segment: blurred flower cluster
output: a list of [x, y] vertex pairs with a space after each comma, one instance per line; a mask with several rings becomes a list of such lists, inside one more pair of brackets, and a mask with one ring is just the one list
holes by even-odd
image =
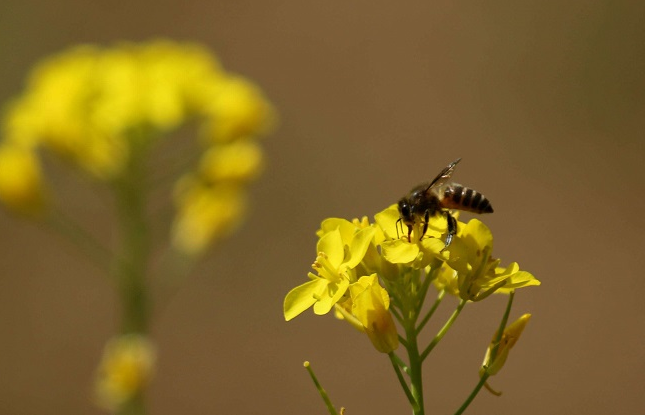
[[[241, 223], [246, 207], [245, 195], [250, 182], [257, 178], [265, 163], [259, 139], [269, 131], [275, 122], [274, 110], [258, 87], [243, 77], [227, 72], [207, 49], [195, 44], [159, 40], [140, 44], [123, 43], [107, 49], [89, 45], [77, 46], [42, 61], [29, 74], [25, 91], [5, 107], [0, 124], [0, 200], [9, 211], [59, 232], [73, 243], [108, 275], [120, 299], [121, 319], [118, 335], [107, 344], [96, 378], [95, 395], [100, 405], [118, 414], [145, 414], [143, 395], [154, 368], [156, 348], [148, 334], [154, 305], [162, 302], [190, 272], [194, 264], [214, 241], [230, 234]], [[56, 198], [58, 189], [47, 180], [52, 170], [66, 165], [93, 184], [92, 188], [106, 190], [113, 200], [99, 214], [115, 220], [115, 234], [106, 241], [97, 239], [88, 224], [65, 212], [65, 204]], [[199, 137], [189, 142], [176, 140], [192, 134]], [[156, 196], [163, 193], [166, 197], [161, 204]], [[162, 229], [165, 237], [159, 237], [158, 229]]]
[[[376, 350], [388, 354], [415, 414], [423, 414], [423, 394], [421, 368], [423, 361], [444, 336], [466, 304], [484, 300], [494, 293], [510, 294], [507, 311], [501, 329], [504, 333], [488, 352], [480, 374], [483, 386], [489, 376], [497, 373], [506, 360], [508, 352], [522, 331], [514, 328], [521, 324], [522, 330], [528, 320], [525, 316], [505, 330], [514, 291], [520, 288], [539, 285], [539, 281], [529, 272], [521, 270], [516, 262], [501, 267], [501, 261], [492, 256], [493, 238], [490, 229], [476, 218], [467, 223], [457, 222], [458, 230], [451, 244], [447, 248], [444, 241], [448, 232], [446, 219], [442, 216], [430, 217], [427, 232], [422, 231], [424, 223], [415, 223], [410, 239], [398, 230], [399, 213], [395, 204], [375, 215], [375, 222], [370, 223], [367, 217], [351, 221], [337, 218], [324, 219], [318, 232], [317, 255], [312, 267], [315, 272], [308, 273], [309, 281], [292, 289], [286, 296], [283, 310], [286, 321], [291, 320], [313, 306], [314, 314], [323, 315], [334, 309], [336, 315], [367, 335]], [[459, 305], [430, 344], [424, 347], [419, 344], [419, 335], [447, 293], [457, 298]], [[424, 305], [431, 285], [437, 290], [436, 302], [428, 309]], [[407, 362], [394, 353], [402, 343], [407, 353]]]
[[257, 139], [270, 129], [274, 120], [272, 108], [259, 89], [242, 77], [226, 72], [208, 50], [195, 44], [156, 41], [142, 44], [126, 43], [103, 49], [92, 45], [77, 46], [45, 60], [35, 67], [28, 79], [25, 92], [7, 106], [1, 123], [0, 164], [0, 198], [12, 211], [35, 216], [46, 210], [51, 194], [42, 173], [39, 150], [46, 149], [76, 166], [79, 170], [99, 181], [114, 182], [129, 174], [128, 163], [151, 149], [155, 142], [184, 125], [195, 125], [199, 130], [200, 158], [177, 180], [174, 196], [177, 211], [173, 228], [175, 245], [188, 252], [198, 253], [212, 240], [231, 231], [239, 222], [244, 210], [244, 186], [261, 172], [263, 157]]

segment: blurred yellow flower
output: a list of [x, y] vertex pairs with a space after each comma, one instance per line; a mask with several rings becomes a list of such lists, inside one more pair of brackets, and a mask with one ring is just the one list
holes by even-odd
[[263, 153], [258, 143], [253, 140], [238, 140], [227, 144], [212, 147], [204, 153], [200, 162], [200, 171], [204, 178], [209, 182], [228, 181], [244, 183], [255, 179], [261, 172], [263, 165]]
[[213, 120], [206, 132], [211, 139], [219, 142], [232, 140], [249, 136], [257, 136], [263, 134], [272, 126], [273, 114], [272, 108], [264, 98], [257, 87], [240, 77], [232, 76], [222, 83], [213, 100], [207, 108], [208, 113], [212, 114]]
[[178, 192], [176, 198], [177, 213], [172, 228], [172, 238], [173, 246], [182, 252], [191, 255], [201, 254], [209, 245], [218, 239], [226, 236], [237, 229], [241, 223], [246, 209], [244, 194], [239, 186], [226, 184], [209, 185], [198, 182], [192, 182], [189, 187]]
[[3, 120], [5, 140], [27, 141], [45, 146], [68, 158], [99, 179], [108, 179], [118, 173], [128, 155], [129, 141], [140, 140], [142, 130], [154, 139], [155, 133], [170, 131], [195, 118], [210, 129], [216, 129], [218, 135], [226, 134], [228, 138], [257, 137], [273, 124], [273, 110], [258, 88], [242, 78], [224, 72], [214, 57], [200, 46], [163, 41], [156, 41], [142, 44], [126, 43], [105, 50], [94, 46], [78, 46], [46, 59], [33, 70], [25, 92], [12, 103]]
[[15, 212], [30, 215], [39, 214], [44, 207], [44, 194], [40, 168], [36, 155], [32, 151], [21, 146], [9, 144], [0, 145], [0, 200], [8, 207]]
[[156, 358], [155, 348], [145, 336], [133, 334], [129, 334], [112, 339], [106, 344], [102, 358], [98, 368], [95, 386], [95, 397], [98, 404], [107, 410], [115, 411], [140, 393], [150, 380], [153, 371]]
[[[33, 151], [45, 149], [63, 158], [94, 178], [112, 183], [135, 179], [130, 174], [147, 174], [148, 160], [154, 144], [166, 134], [188, 124], [195, 125], [204, 138], [197, 141], [199, 157], [186, 156], [187, 162], [172, 160], [184, 170], [173, 173], [191, 178], [188, 186], [183, 178], [176, 184], [175, 201], [177, 213], [173, 223], [174, 247], [190, 254], [201, 252], [211, 242], [230, 233], [241, 222], [245, 208], [245, 186], [261, 174], [264, 163], [263, 152], [257, 141], [275, 122], [274, 110], [259, 88], [244, 78], [224, 71], [217, 59], [207, 49], [195, 44], [159, 40], [145, 43], [122, 43], [110, 48], [87, 45], [74, 47], [44, 60], [33, 69], [24, 92], [10, 103], [2, 118], [2, 143], [20, 146], [31, 151], [6, 151], [0, 161], [0, 199], [11, 208], [23, 211], [39, 209], [41, 198], [38, 159], [33, 156]], [[136, 180], [147, 185], [151, 177], [137, 177]], [[132, 165], [146, 166], [133, 172]], [[19, 178], [12, 172], [24, 171]]]

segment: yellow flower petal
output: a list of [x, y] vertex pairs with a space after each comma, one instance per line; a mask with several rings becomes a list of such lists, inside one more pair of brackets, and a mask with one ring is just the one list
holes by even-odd
[[325, 289], [321, 294], [319, 299], [314, 305], [314, 313], [318, 315], [323, 315], [328, 313], [333, 307], [343, 296], [346, 292], [350, 283], [347, 279], [343, 279], [335, 283], [328, 283]]
[[366, 253], [368, 248], [374, 237], [375, 233], [375, 229], [371, 227], [360, 229], [351, 240], [350, 251], [350, 257], [346, 264], [348, 268], [353, 268], [357, 266], [363, 259]]
[[417, 257], [420, 251], [417, 244], [409, 243], [401, 239], [397, 239], [395, 240], [386, 241], [381, 244], [382, 254], [386, 260], [394, 264], [408, 264], [414, 261]]
[[323, 293], [327, 287], [328, 281], [321, 278], [314, 278], [313, 280], [292, 289], [285, 298], [283, 307], [285, 320], [288, 321], [294, 318], [312, 306]]
[[328, 258], [330, 263], [337, 269], [343, 261], [345, 253], [344, 250], [344, 245], [339, 230], [334, 230], [324, 235], [319, 239], [317, 246], [317, 252], [324, 252]]

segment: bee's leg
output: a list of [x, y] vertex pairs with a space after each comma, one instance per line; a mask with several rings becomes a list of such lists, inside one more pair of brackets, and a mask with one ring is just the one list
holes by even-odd
[[456, 233], [457, 229], [457, 223], [455, 219], [449, 212], [445, 212], [447, 221], [448, 229], [448, 234], [446, 238], [445, 245], [443, 249], [444, 250], [448, 248], [452, 241], [453, 237]]
[[408, 226], [408, 242], [411, 242], [411, 235], [413, 228], [414, 227], [410, 225], [406, 225]]
[[430, 211], [428, 210], [426, 210], [424, 216], [424, 225], [422, 233], [419, 238], [420, 241], [425, 234], [426, 234], [428, 227], [429, 219], [430, 215]]
[[402, 223], [402, 219], [400, 218], [396, 221], [397, 239], [399, 239], [400, 238], [399, 233], [399, 225], [401, 228], [401, 232], [403, 233]]

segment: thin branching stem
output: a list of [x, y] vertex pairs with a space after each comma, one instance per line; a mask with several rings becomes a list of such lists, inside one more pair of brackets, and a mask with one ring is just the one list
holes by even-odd
[[323, 387], [322, 387], [317, 378], [311, 367], [309, 362], [304, 362], [304, 366], [308, 372], [318, 391], [326, 405], [330, 415], [338, 415], [327, 393]]
[[451, 327], [461, 312], [467, 301], [462, 299], [459, 303], [457, 307], [450, 317], [431, 342], [426, 348], [421, 355], [421, 360], [423, 361], [440, 341], [445, 335]]
[[392, 314], [401, 325], [403, 323], [403, 319], [399, 311], [394, 307], [390, 307], [390, 310]]
[[399, 342], [407, 349], [408, 345], [408, 343], [406, 339], [400, 335], [398, 335]]
[[417, 403], [415, 398], [412, 394], [408, 385], [399, 366], [400, 359], [391, 351], [388, 355], [398, 379], [405, 394], [409, 402], [413, 407], [417, 407]]
[[391, 352], [391, 359], [394, 359], [398, 365], [405, 373], [409, 374], [409, 368], [405, 362], [397, 355], [393, 352]]
[[500, 322], [500, 324], [494, 340], [494, 345], [491, 351], [491, 361], [493, 361], [496, 357], [502, 336], [507, 324], [511, 309], [514, 297], [514, 291], [510, 291], [509, 297], [505, 311], [505, 312]]
[[[493, 341], [493, 347], [491, 351], [491, 361], [493, 361], [496, 355], [504, 330], [506, 326], [512, 305], [514, 296], [514, 291], [511, 291], [504, 314], [500, 322], [499, 328]], [[479, 381], [471, 393], [460, 407], [455, 413], [455, 415], [461, 415], [474, 399], [477, 395], [483, 386], [485, 386], [490, 375], [485, 369]]]
[[430, 273], [426, 274], [420, 290], [419, 291], [419, 295], [416, 306], [415, 310], [417, 314], [420, 314], [423, 307], [428, 290], [431, 283], [435, 278], [441, 267], [442, 262], [438, 259], [434, 259], [431, 265], [431, 269]]
[[441, 303], [445, 295], [445, 290], [441, 290], [438, 294], [437, 298], [431, 308], [418, 325], [416, 331], [417, 329], [417, 333], [420, 333], [423, 329], [424, 327], [430, 319]]
[[481, 389], [486, 383], [489, 376], [488, 374], [484, 374], [480, 379], [478, 383], [475, 387], [471, 393], [461, 406], [455, 413], [454, 415], [461, 415], [467, 408], [477, 395]]
[[110, 250], [100, 242], [88, 231], [73, 219], [69, 217], [58, 209], [53, 208], [45, 224], [52, 230], [66, 238], [87, 258], [103, 271], [109, 271], [112, 259], [112, 254]]

